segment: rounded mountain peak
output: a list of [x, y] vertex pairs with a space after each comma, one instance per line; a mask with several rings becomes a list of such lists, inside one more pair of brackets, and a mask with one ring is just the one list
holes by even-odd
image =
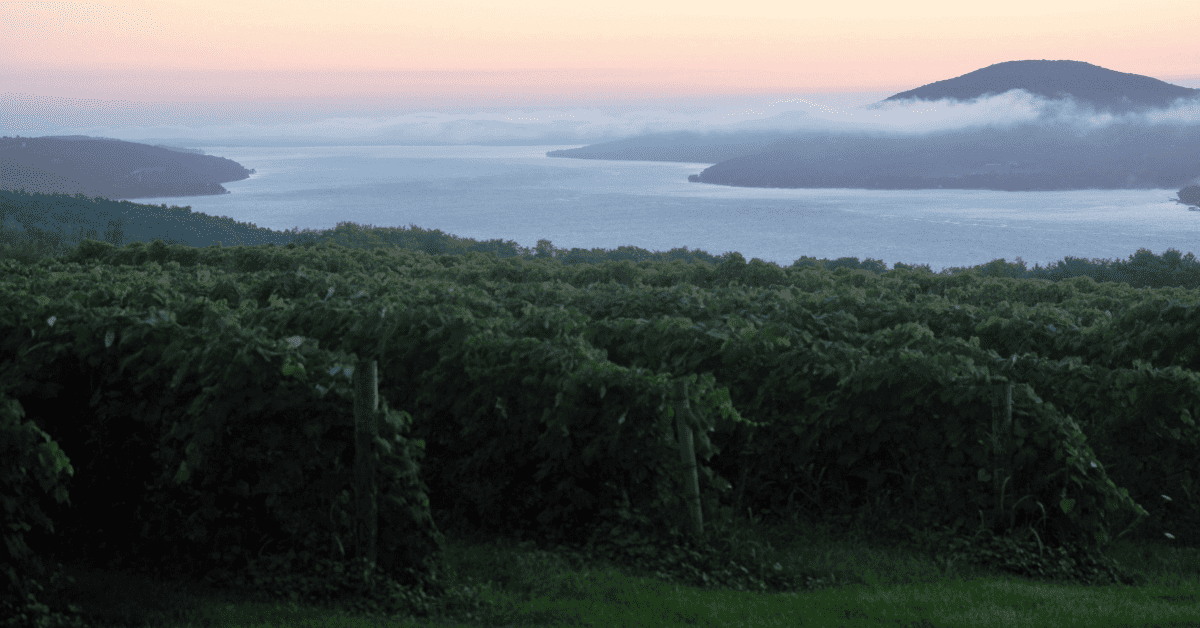
[[1123, 112], [1156, 108], [1168, 108], [1179, 99], [1192, 99], [1200, 97], [1200, 89], [1185, 88], [1142, 75], [1114, 71], [1085, 62], [1068, 60], [1023, 60], [998, 63], [954, 78], [938, 81], [888, 97], [875, 106], [888, 102], [909, 100], [934, 101], [945, 99], [967, 102], [1021, 88], [1033, 95], [1053, 100], [1072, 99], [1081, 104], [1087, 104], [1100, 111]]

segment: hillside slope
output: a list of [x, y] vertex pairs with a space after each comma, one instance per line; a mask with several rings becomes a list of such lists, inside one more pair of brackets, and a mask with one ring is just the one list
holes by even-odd
[[44, 137], [0, 137], [0, 189], [15, 190], [22, 189], [32, 193], [82, 193], [90, 197], [100, 197], [114, 200], [140, 198], [210, 195], [230, 193], [220, 184], [245, 179], [256, 172], [229, 159], [187, 151], [106, 138], [82, 136], [48, 136]]

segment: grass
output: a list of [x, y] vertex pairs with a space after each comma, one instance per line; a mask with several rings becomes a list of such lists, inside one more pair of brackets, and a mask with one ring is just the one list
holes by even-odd
[[[959, 548], [945, 556], [906, 543], [880, 541], [861, 518], [817, 523], [794, 515], [785, 525], [735, 516], [726, 508], [722, 521], [705, 526], [715, 551], [703, 558], [680, 547], [653, 550], [636, 558], [628, 551], [623, 558], [608, 550], [584, 552], [564, 546], [447, 532], [448, 592], [433, 614], [422, 618], [377, 609], [348, 611], [343, 603], [302, 603], [182, 580], [168, 581], [123, 571], [69, 567], [76, 582], [51, 599], [78, 605], [92, 627], [148, 628], [419, 627], [424, 628], [554, 626], [904, 626], [939, 627], [1200, 626], [1200, 548], [1174, 548], [1175, 541], [1118, 540], [1106, 553], [1137, 574], [1139, 586], [1086, 584], [1063, 578], [1022, 576], [996, 566], [1003, 561], [971, 561], [989, 555], [982, 547]], [[1036, 549], [1022, 559], [1034, 568]], [[693, 565], [707, 569], [698, 578]]]

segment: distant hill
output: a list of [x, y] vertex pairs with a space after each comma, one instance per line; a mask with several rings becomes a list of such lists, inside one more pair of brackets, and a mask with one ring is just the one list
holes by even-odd
[[646, 161], [659, 161], [715, 164], [732, 158], [757, 153], [777, 142], [783, 134], [779, 132], [744, 132], [729, 134], [706, 134], [683, 131], [671, 133], [660, 133], [600, 143], [579, 148], [554, 150], [546, 153], [546, 157], [565, 157], [581, 159], [600, 159]]
[[[1171, 189], [1196, 181], [1200, 173], [1200, 126], [1180, 124], [1154, 126], [1120, 123], [1082, 137], [1069, 129], [1030, 122], [1005, 129], [983, 128], [939, 132], [913, 137], [868, 138], [864, 136], [782, 138], [757, 154], [734, 157], [688, 177], [689, 181], [747, 187], [891, 189], [985, 189], [1014, 191], [1096, 189]], [[1121, 113], [1166, 108], [1200, 96], [1200, 90], [1179, 87], [1148, 77], [1117, 72], [1079, 61], [1016, 61], [996, 64], [962, 76], [893, 95], [872, 107], [898, 101], [951, 99], [964, 102], [1017, 89], [1058, 101], [1071, 100], [1100, 112]]]
[[206, 155], [205, 151], [198, 149], [179, 147], [158, 144], [154, 144], [155, 147], [178, 152], [182, 152], [201, 155]]
[[787, 111], [767, 119], [744, 121], [702, 133], [689, 131], [663, 132], [604, 142], [578, 148], [550, 151], [545, 154], [549, 157], [700, 163], [717, 163], [736, 157], [757, 153], [783, 138], [814, 135], [855, 134], [881, 136], [889, 134], [882, 124], [863, 122], [834, 122], [811, 116], [801, 111]]
[[689, 181], [744, 187], [886, 189], [984, 189], [1010, 191], [1044, 191], [1090, 189], [1174, 189], [1193, 181], [1200, 175], [1200, 127], [1116, 125], [1106, 133], [1077, 138], [1071, 131], [1031, 125], [1007, 129], [979, 129], [967, 132], [946, 132], [915, 138], [810, 137], [781, 140], [760, 153], [738, 157], [708, 167], [698, 175], [689, 175]]
[[1142, 75], [1118, 72], [1085, 62], [1066, 60], [1024, 60], [998, 63], [954, 78], [939, 81], [893, 95], [872, 106], [877, 107], [883, 103], [898, 101], [933, 101], [948, 99], [963, 102], [972, 102], [980, 98], [1002, 94], [1015, 89], [1023, 89], [1031, 94], [1054, 100], [1071, 99], [1106, 113], [1142, 112], [1149, 109], [1168, 108], [1179, 99], [1192, 99], [1200, 97], [1200, 89], [1185, 88]]
[[230, 193], [220, 184], [245, 179], [256, 172], [228, 159], [204, 154], [198, 150], [149, 145], [107, 138], [75, 136], [0, 137], [0, 189], [13, 190], [23, 189], [28, 192], [46, 194], [82, 194], [114, 200], [142, 198], [211, 195]]
[[[1059, 190], [1176, 188], [1200, 176], [1200, 127], [1193, 125], [1134, 126], [1120, 123], [1082, 138], [1072, 129], [1029, 123], [1004, 129], [980, 127], [906, 136], [863, 125], [853, 128], [814, 127], [806, 130], [655, 134], [546, 153], [550, 156], [597, 159], [715, 163], [688, 180], [730, 186], [797, 188]], [[1200, 90], [1181, 87], [1140, 75], [1116, 72], [1082, 61], [1008, 61], [891, 96], [868, 108], [881, 108], [888, 102], [952, 100], [967, 102], [1017, 89], [1057, 101], [1070, 101], [1109, 113], [1140, 112], [1173, 106], [1181, 99], [1200, 98]]]

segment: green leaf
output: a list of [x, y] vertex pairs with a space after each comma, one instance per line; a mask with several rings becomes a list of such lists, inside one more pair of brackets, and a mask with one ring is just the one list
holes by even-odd
[[176, 484], [180, 484], [186, 481], [191, 476], [185, 460], [180, 463], [179, 468], [173, 479]]
[[284, 376], [290, 376], [297, 373], [304, 374], [304, 369], [302, 365], [295, 364], [288, 361], [282, 366], [281, 371]]

